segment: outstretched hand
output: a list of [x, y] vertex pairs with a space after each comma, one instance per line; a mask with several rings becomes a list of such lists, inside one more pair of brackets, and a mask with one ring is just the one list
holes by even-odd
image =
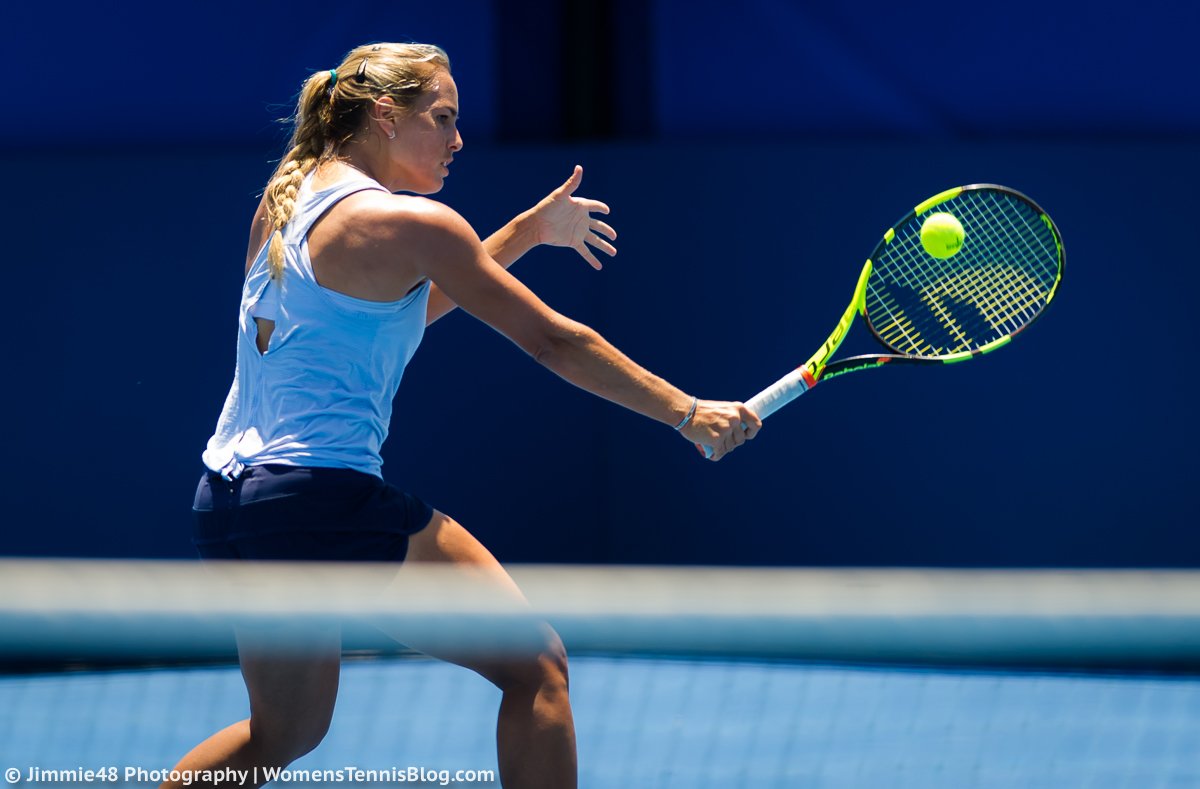
[[610, 242], [616, 239], [616, 231], [605, 222], [591, 216], [592, 213], [609, 214], [609, 207], [601, 201], [573, 196], [582, 182], [583, 168], [577, 164], [570, 178], [538, 203], [530, 212], [536, 223], [538, 243], [572, 248], [595, 269], [601, 269], [602, 265], [592, 252], [589, 245], [611, 256], [616, 255], [616, 249]]

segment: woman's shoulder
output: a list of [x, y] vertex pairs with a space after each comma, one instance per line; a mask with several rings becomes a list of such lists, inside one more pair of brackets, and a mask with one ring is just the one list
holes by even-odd
[[419, 240], [432, 240], [442, 236], [478, 238], [468, 222], [453, 209], [443, 203], [421, 196], [374, 191], [357, 193], [346, 200], [343, 217], [362, 231], [387, 239], [410, 243]]
[[457, 212], [443, 203], [419, 195], [389, 192], [384, 186], [357, 169], [340, 162], [333, 162], [318, 168], [311, 176], [310, 187], [315, 193], [338, 188], [347, 183], [361, 182], [365, 186], [373, 187], [357, 191], [339, 200], [339, 207], [344, 214], [353, 214], [355, 222], [365, 227], [399, 230], [426, 227], [452, 227], [466, 222]]
[[477, 236], [467, 222], [449, 207], [424, 197], [376, 190], [364, 190], [344, 197], [315, 223], [309, 233], [309, 253], [329, 264], [331, 254], [350, 257], [358, 265], [390, 270], [422, 260], [440, 260], [460, 249], [480, 244]]

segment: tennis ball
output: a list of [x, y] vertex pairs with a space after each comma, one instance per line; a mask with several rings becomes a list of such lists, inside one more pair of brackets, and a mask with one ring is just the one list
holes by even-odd
[[961, 249], [964, 239], [964, 230], [961, 224], [953, 215], [943, 212], [932, 213], [923, 223], [920, 232], [920, 239], [923, 246], [928, 253], [935, 258], [942, 259], [950, 258]]

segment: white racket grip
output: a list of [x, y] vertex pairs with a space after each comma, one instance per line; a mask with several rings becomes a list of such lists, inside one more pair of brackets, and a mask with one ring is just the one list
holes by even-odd
[[[805, 366], [800, 366], [748, 400], [745, 404], [761, 418], [765, 419], [782, 407], [806, 392], [816, 384], [816, 380]], [[706, 458], [711, 458], [713, 454], [712, 448], [706, 445], [701, 445]]]
[[746, 401], [746, 405], [763, 420], [791, 401], [808, 391], [816, 383], [806, 366], [802, 366], [788, 374], [767, 388]]

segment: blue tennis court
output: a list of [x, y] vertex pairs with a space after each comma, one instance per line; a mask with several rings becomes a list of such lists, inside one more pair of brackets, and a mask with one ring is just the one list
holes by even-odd
[[[1200, 679], [1193, 677], [1105, 674], [1021, 673], [812, 665], [790, 663], [588, 656], [572, 660], [572, 689], [580, 747], [580, 786], [595, 789], [738, 787], [1190, 787], [1200, 785]], [[9, 676], [0, 682], [0, 767], [21, 769], [120, 768], [165, 769], [206, 734], [248, 714], [244, 688], [234, 666]], [[311, 771], [392, 771], [423, 770], [426, 785], [452, 784], [456, 771], [495, 771], [494, 721], [500, 694], [488, 682], [463, 669], [421, 658], [347, 660], [333, 730], [318, 749], [290, 767], [295, 782]]]

